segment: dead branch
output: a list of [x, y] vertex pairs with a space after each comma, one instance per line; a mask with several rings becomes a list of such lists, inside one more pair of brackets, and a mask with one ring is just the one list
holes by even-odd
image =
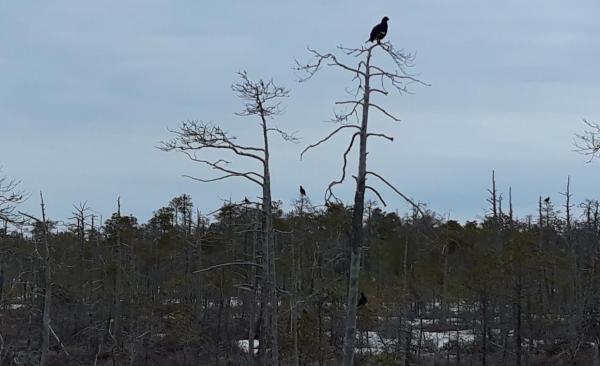
[[16, 218], [14, 214], [17, 205], [23, 202], [27, 198], [24, 192], [18, 189], [20, 181], [9, 178], [5, 176], [0, 176], [0, 220], [5, 220], [12, 223], [16, 222]]
[[263, 266], [259, 264], [252, 262], [228, 262], [230, 263], [225, 263], [211, 266], [206, 268], [194, 271], [191, 273], [201, 273], [218, 269], [225, 267], [242, 265], [255, 266], [253, 267], [263, 268]]
[[373, 103], [369, 103], [369, 107], [373, 107], [378, 110], [391, 119], [397, 122], [401, 122], [401, 120], [385, 110], [385, 109]]
[[342, 123], [346, 122], [351, 116], [355, 116], [355, 117], [358, 121], [358, 112], [357, 110], [359, 106], [363, 106], [364, 105], [362, 101], [343, 101], [342, 102], [338, 102], [334, 103], [337, 105], [348, 104], [352, 104], [353, 106], [350, 110], [349, 112], [343, 113], [339, 113], [335, 112], [333, 122]]
[[600, 124], [583, 119], [583, 121], [587, 128], [582, 134], [576, 134], [573, 143], [574, 147], [574, 151], [583, 155], [589, 156], [588, 163], [592, 161], [596, 155], [600, 152]]
[[271, 127], [266, 130], [270, 132], [275, 132], [279, 134], [281, 138], [285, 141], [294, 143], [298, 143], [300, 139], [296, 135], [299, 131], [295, 131], [291, 133], [284, 131], [277, 127]]
[[316, 143], [310, 145], [303, 150], [300, 155], [300, 156], [302, 160], [303, 155], [309, 150], [320, 145], [328, 140], [340, 131], [346, 128], [355, 128], [359, 130], [361, 128], [357, 125], [345, 125], [340, 127], [339, 127], [324, 138], [320, 140]]
[[383, 205], [387, 207], [387, 205], [385, 201], [377, 190], [372, 187], [368, 185], [365, 185], [365, 188], [369, 190], [370, 190], [375, 193], [382, 203]]
[[229, 177], [235, 177], [233, 176], [243, 177], [259, 185], [262, 185], [263, 176], [260, 174], [252, 171], [244, 172], [240, 172], [225, 168], [219, 164], [228, 164], [229, 162], [222, 159], [212, 162], [207, 160], [196, 158], [195, 153], [191, 155], [188, 151], [183, 151], [184, 154], [187, 155], [190, 160], [204, 164], [209, 166], [213, 169], [220, 171], [227, 174], [225, 176], [213, 179], [203, 180], [198, 178], [194, 178], [190, 176], [186, 176], [199, 181], [207, 181], [207, 182], [219, 180]]
[[67, 350], [65, 346], [53, 329], [49, 324], [49, 328], [51, 332], [57, 341], [60, 345], [64, 353], [69, 357], [71, 356], [69, 352]]
[[394, 138], [385, 134], [381, 133], [369, 133], [368, 132], [367, 137], [372, 137], [370, 136], [377, 137], [381, 137], [386, 139], [392, 142], [394, 141]]
[[343, 155], [342, 175], [340, 179], [332, 181], [328, 186], [325, 193], [325, 202], [329, 202], [331, 197], [335, 198], [337, 202], [338, 201], [337, 197], [333, 193], [332, 188], [336, 185], [338, 185], [345, 181], [346, 175], [347, 161], [347, 157], [353, 146], [355, 140], [357, 136], [360, 136], [360, 132], [355, 132], [353, 135], [347, 148]]
[[185, 121], [180, 125], [179, 130], [168, 130], [177, 136], [169, 141], [163, 141], [158, 148], [164, 151], [199, 151], [205, 149], [225, 149], [237, 155], [251, 158], [264, 163], [264, 159], [252, 152], [256, 152], [265, 153], [263, 148], [244, 146], [234, 143], [235, 137], [231, 137], [223, 130], [219, 127], [206, 122], [190, 121]]
[[371, 171], [367, 171], [365, 175], [372, 175], [378, 178], [395, 192], [411, 205], [423, 216], [425, 216], [424, 212], [421, 210], [420, 206], [415, 203], [408, 197], [401, 192], [395, 187], [380, 175]]
[[289, 90], [275, 85], [272, 79], [266, 82], [262, 80], [255, 82], [251, 81], [248, 77], [246, 71], [237, 72], [243, 81], [234, 84], [230, 87], [236, 94], [240, 98], [247, 101], [244, 106], [244, 111], [235, 114], [242, 116], [259, 115], [266, 117], [274, 116], [281, 113], [280, 103], [269, 104], [270, 101], [280, 98], [285, 98], [289, 96]]
[[328, 66], [336, 66], [351, 72], [357, 76], [366, 77], [366, 73], [360, 70], [360, 64], [358, 68], [354, 68], [347, 65], [343, 63], [339, 62], [335, 55], [331, 53], [323, 54], [319, 53], [319, 52], [308, 47], [308, 51], [313, 54], [314, 59], [315, 59], [314, 63], [301, 64], [300, 62], [296, 60], [296, 66], [294, 70], [299, 71], [306, 73], [306, 76], [304, 78], [300, 78], [300, 82], [306, 81], [312, 78], [321, 68], [322, 64], [323, 64], [329, 61]]

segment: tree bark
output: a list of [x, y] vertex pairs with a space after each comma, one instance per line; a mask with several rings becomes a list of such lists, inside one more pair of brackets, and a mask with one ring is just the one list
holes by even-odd
[[47, 359], [49, 344], [51, 316], [50, 318], [52, 293], [51, 262], [48, 235], [48, 228], [45, 210], [45, 206], [42, 193], [40, 192], [42, 219], [41, 223], [42, 225], [42, 238], [44, 253], [44, 281], [45, 285], [42, 322], [42, 340], [40, 356], [40, 366], [47, 366]]
[[370, 63], [372, 48], [370, 48], [367, 53], [364, 82], [364, 91], [362, 103], [362, 117], [360, 133], [359, 160], [351, 228], [350, 245], [351, 252], [346, 317], [344, 344], [343, 366], [352, 366], [354, 361], [354, 349], [356, 329], [356, 322], [358, 294], [358, 285], [360, 270], [361, 247], [364, 239], [363, 224], [364, 202], [366, 183], [367, 142], [370, 92]]

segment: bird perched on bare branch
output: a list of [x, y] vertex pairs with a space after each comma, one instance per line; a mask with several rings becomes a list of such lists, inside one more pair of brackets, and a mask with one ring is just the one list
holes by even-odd
[[304, 188], [302, 186], [301, 184], [299, 188], [301, 196], [306, 196], [306, 192]]
[[366, 42], [372, 42], [377, 41], [378, 45], [382, 39], [386, 36], [388, 29], [388, 25], [387, 23], [389, 19], [386, 15], [380, 23], [373, 27], [372, 31], [371, 31], [369, 40]]
[[546, 197], [544, 200], [545, 203], [549, 203], [550, 201], [550, 197]]

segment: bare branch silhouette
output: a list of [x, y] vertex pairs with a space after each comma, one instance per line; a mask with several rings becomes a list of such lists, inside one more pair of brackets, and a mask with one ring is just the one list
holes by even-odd
[[378, 178], [389, 187], [406, 201], [414, 208], [423, 216], [425, 216], [425, 213], [423, 212], [418, 204], [414, 203], [414, 201], [407, 196], [405, 195], [394, 186], [390, 183], [384, 178], [380, 175], [371, 171], [367, 171], [366, 174], [369, 175], [369, 174], [374, 176]]
[[583, 121], [587, 128], [582, 134], [577, 134], [573, 142], [574, 147], [574, 151], [583, 155], [589, 156], [588, 162], [592, 161], [600, 151], [600, 124], [595, 122], [591, 122], [585, 119]]
[[320, 145], [328, 140], [340, 131], [346, 128], [355, 128], [360, 130], [360, 126], [354, 125], [345, 125], [340, 127], [339, 127], [324, 138], [320, 140], [316, 143], [310, 145], [304, 149], [301, 153], [301, 158], [303, 157], [304, 153], [305, 153], [309, 150]]

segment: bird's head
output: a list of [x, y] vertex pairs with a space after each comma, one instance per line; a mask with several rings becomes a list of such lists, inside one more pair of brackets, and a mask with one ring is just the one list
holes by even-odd
[[382, 20], [382, 23], [386, 23], [389, 19], [386, 15]]

